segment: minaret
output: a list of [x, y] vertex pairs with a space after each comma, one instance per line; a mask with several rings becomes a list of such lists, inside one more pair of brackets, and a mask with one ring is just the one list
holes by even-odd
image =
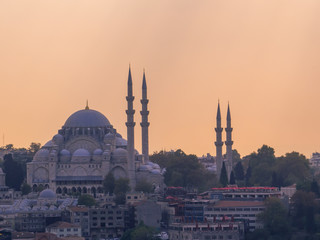
[[142, 117], [142, 120], [140, 124], [142, 129], [142, 153], [144, 157], [144, 163], [148, 162], [149, 160], [149, 152], [148, 133], [148, 128], [150, 124], [148, 121], [148, 117], [149, 113], [147, 106], [149, 101], [147, 98], [147, 87], [145, 75], [145, 72], [143, 72], [142, 94], [141, 105], [142, 103], [142, 111], [140, 112]]
[[219, 179], [221, 171], [223, 159], [222, 156], [222, 148], [223, 144], [222, 139], [222, 133], [223, 129], [221, 127], [221, 119], [220, 108], [220, 104], [218, 101], [218, 107], [216, 120], [216, 124], [217, 124], [215, 129], [216, 133], [216, 143], [215, 141], [216, 149], [216, 164], [217, 178]]
[[133, 108], [133, 102], [134, 100], [132, 83], [131, 70], [129, 65], [128, 84], [128, 94], [126, 98], [128, 105], [126, 112], [127, 116], [127, 120], [126, 124], [127, 128], [127, 141], [128, 161], [128, 174], [130, 182], [130, 186], [132, 190], [134, 189], [136, 181], [135, 176], [135, 164], [134, 133], [134, 125], [135, 127], [134, 116], [135, 111]]
[[233, 143], [232, 138], [232, 132], [233, 128], [231, 126], [231, 117], [229, 104], [228, 102], [227, 119], [227, 128], [225, 128], [226, 134], [226, 140], [225, 142], [226, 148], [227, 168], [228, 178], [230, 178], [230, 176], [232, 169], [233, 164], [232, 159], [232, 147]]

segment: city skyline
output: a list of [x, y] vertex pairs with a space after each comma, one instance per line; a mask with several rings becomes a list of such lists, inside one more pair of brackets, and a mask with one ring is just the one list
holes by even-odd
[[87, 98], [90, 108], [98, 111], [105, 115], [122, 136], [126, 138], [126, 89], [129, 62], [132, 70], [135, 117], [135, 146], [141, 153], [140, 103], [143, 71], [144, 67], [148, 86], [150, 134], [150, 155], [155, 151], [177, 149], [200, 156], [207, 153], [215, 155], [215, 131], [217, 106], [220, 99], [222, 127], [226, 129], [227, 106], [229, 101], [232, 120], [234, 148], [243, 156], [251, 153], [266, 144], [274, 148], [277, 156], [296, 150], [310, 158], [311, 152], [320, 151], [318, 136], [320, 129], [320, 114], [317, 110], [318, 102], [317, 94], [320, 86], [320, 28], [320, 18], [316, 10], [320, 8], [320, 2], [315, 0], [303, 1], [263, 1], [259, 2], [243, 1], [198, 1], [173, 1], [150, 2], [146, 0], [136, 1], [79, 1], [57, 2], [35, 1], [26, 2], [17, 0], [0, 2], [0, 34], [2, 41], [0, 48], [1, 109], [0, 134], [5, 136], [5, 144], [11, 143], [18, 147], [26, 147], [32, 142], [39, 142], [43, 145], [51, 138], [73, 112], [85, 108]]

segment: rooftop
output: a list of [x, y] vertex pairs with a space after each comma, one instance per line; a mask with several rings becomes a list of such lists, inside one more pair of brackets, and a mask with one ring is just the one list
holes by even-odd
[[214, 204], [210, 206], [214, 207], [247, 207], [264, 207], [264, 202], [260, 201], [226, 201], [222, 200], [217, 202]]
[[80, 227], [77, 225], [66, 222], [58, 221], [54, 223], [47, 226], [47, 228], [67, 228]]

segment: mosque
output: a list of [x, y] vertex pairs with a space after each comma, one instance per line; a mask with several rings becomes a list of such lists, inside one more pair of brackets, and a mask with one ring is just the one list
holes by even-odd
[[134, 190], [136, 183], [143, 180], [153, 184], [155, 188], [163, 188], [163, 176], [164, 170], [160, 169], [159, 165], [149, 161], [148, 120], [148, 109], [147, 88], [145, 73], [143, 74], [142, 93], [142, 97], [141, 101], [142, 107], [141, 115], [142, 119], [141, 123], [142, 135], [142, 154], [139, 154], [134, 145], [134, 128], [135, 128], [133, 103], [134, 99], [133, 92], [131, 72], [129, 67], [128, 82], [128, 94], [126, 98], [128, 107], [126, 111], [127, 117], [127, 140], [122, 137], [103, 114], [95, 110], [89, 108], [88, 103], [84, 109], [71, 114], [57, 134], [38, 151], [31, 162], [27, 164], [27, 182], [34, 190], [39, 187], [48, 188], [59, 194], [72, 194], [83, 193], [94, 194], [103, 192], [102, 184], [105, 177], [110, 171], [116, 179], [121, 178], [129, 178], [131, 190]]

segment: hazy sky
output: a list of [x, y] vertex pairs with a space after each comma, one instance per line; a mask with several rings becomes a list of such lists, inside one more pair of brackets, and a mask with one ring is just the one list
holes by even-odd
[[[108, 1], [104, 0], [41, 0], [35, 1], [1, 0], [0, 5], [0, 106], [1, 110], [0, 133], [5, 135], [5, 144], [12, 143], [17, 147], [27, 146], [32, 142], [46, 143], [60, 128], [71, 113], [84, 108], [88, 98], [90, 107], [106, 115], [115, 128], [125, 137], [126, 86], [129, 62], [132, 67], [136, 111], [135, 122], [140, 123], [140, 102], [143, 67], [146, 69], [150, 115], [150, 152], [182, 148], [185, 152], [200, 155], [208, 153], [215, 155], [214, 132], [217, 103], [220, 99], [224, 127], [228, 100], [231, 108], [234, 146], [242, 156], [257, 150], [264, 143], [275, 148], [277, 156], [296, 150], [309, 157], [312, 152], [320, 150], [320, 113], [319, 109], [320, 73], [320, 0], [242, 0], [199, 0], [195, 1], [187, 0], [121, 0]], [[136, 124], [136, 148], [140, 150], [140, 125]]]

